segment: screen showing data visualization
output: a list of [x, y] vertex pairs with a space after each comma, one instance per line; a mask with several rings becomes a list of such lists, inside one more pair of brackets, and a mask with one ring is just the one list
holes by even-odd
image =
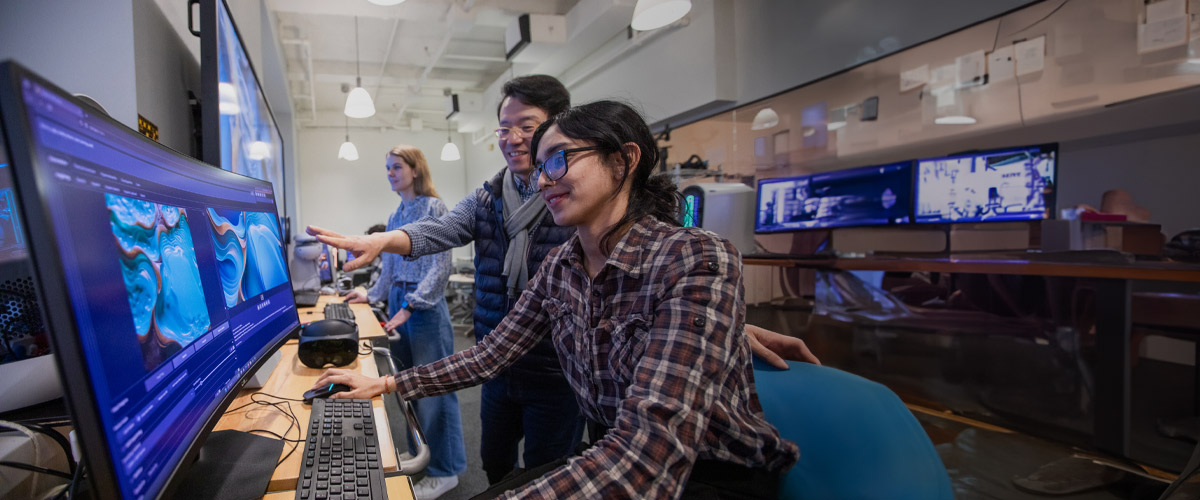
[[756, 233], [763, 233], [856, 226], [866, 226], [909, 223], [911, 219], [912, 161], [866, 167], [795, 177], [766, 179], [759, 182], [757, 198]]
[[1055, 145], [1043, 145], [919, 160], [917, 168], [915, 216], [918, 223], [939, 223], [1034, 220], [1045, 218], [1054, 211], [1053, 202], [1055, 189], [1057, 149]]

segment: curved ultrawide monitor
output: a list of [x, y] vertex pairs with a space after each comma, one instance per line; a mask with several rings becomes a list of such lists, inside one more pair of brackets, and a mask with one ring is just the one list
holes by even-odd
[[758, 183], [755, 233], [767, 233], [855, 226], [869, 226], [907, 223], [911, 221], [912, 161], [856, 168], [795, 177], [763, 179]]
[[915, 217], [918, 223], [997, 222], [1004, 221], [1025, 221], [1049, 218], [1053, 215], [1056, 177], [1057, 145], [1051, 144], [1003, 149], [938, 158], [922, 159], [917, 161]]
[[28, 242], [50, 335], [97, 498], [157, 498], [167, 495], [245, 379], [300, 325], [285, 264], [273, 190], [269, 183], [217, 169], [167, 149], [74, 100], [59, 89], [14, 64], [0, 65], [0, 108], [21, 207], [25, 214]]

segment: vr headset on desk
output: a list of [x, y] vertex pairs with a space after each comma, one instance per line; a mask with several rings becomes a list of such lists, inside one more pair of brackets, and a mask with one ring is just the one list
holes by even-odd
[[345, 366], [354, 362], [358, 354], [358, 343], [359, 337], [357, 324], [350, 321], [338, 319], [322, 319], [308, 324], [302, 327], [300, 332], [297, 356], [303, 364], [311, 368], [322, 368], [329, 364], [339, 367]]

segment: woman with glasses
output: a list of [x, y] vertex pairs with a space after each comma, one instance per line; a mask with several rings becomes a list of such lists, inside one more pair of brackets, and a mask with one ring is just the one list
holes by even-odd
[[655, 141], [640, 115], [626, 104], [604, 100], [572, 108], [542, 124], [531, 138], [540, 193], [556, 224], [574, 227], [576, 234], [550, 254], [513, 309], [491, 335], [473, 348], [435, 363], [407, 370], [393, 377], [370, 378], [342, 370], [329, 370], [317, 384], [345, 383], [354, 389], [334, 397], [368, 397], [393, 391], [408, 399], [444, 394], [488, 380], [517, 360], [543, 337], [550, 336], [581, 409], [596, 434], [589, 450], [500, 483], [483, 494], [508, 498], [652, 498], [705, 497], [775, 498], [780, 476], [798, 459], [798, 450], [765, 421], [753, 387], [750, 344], [744, 330], [744, 304], [740, 255], [732, 244], [711, 233], [676, 224], [680, 193], [668, 178], [650, 176], [658, 157]]
[[[400, 340], [391, 344], [392, 353], [401, 366], [410, 367], [434, 362], [453, 353], [453, 330], [445, 293], [451, 271], [451, 251], [444, 251], [410, 260], [395, 254], [383, 254], [379, 279], [365, 294], [358, 290], [349, 293], [345, 298], [349, 303], [378, 302], [386, 298], [389, 319], [384, 328], [398, 332]], [[450, 393], [415, 402], [415, 408], [430, 448], [431, 455], [421, 490], [451, 489], [457, 484], [457, 476], [465, 471], [467, 465], [459, 404], [457, 394]], [[401, 197], [401, 203], [388, 219], [387, 230], [427, 217], [437, 217], [446, 213], [446, 206], [437, 194], [426, 158], [420, 149], [410, 145], [398, 145], [385, 156], [385, 168], [391, 189]]]

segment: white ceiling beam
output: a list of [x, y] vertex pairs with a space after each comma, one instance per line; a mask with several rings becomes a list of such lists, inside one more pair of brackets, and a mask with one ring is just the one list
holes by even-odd
[[428, 22], [429, 19], [439, 19], [447, 7], [441, 2], [423, 2], [415, 0], [410, 0], [396, 6], [389, 7], [377, 6], [366, 1], [356, 0], [337, 1], [321, 0], [268, 0], [269, 8], [277, 12], [296, 14], [328, 16], [350, 16], [367, 17], [381, 19], [398, 19]]
[[[363, 77], [364, 86], [372, 86], [376, 85], [389, 86], [412, 85], [424, 74], [426, 80], [448, 81], [457, 82], [452, 86], [457, 90], [461, 84], [473, 88], [478, 86], [482, 68], [462, 68], [439, 65], [435, 67], [397, 64], [393, 63], [388, 66], [388, 74], [381, 78], [368, 75]], [[346, 83], [354, 85], [356, 76], [353, 61], [317, 60], [312, 62], [314, 83]], [[296, 80], [305, 80], [308, 75], [295, 70], [304, 70], [301, 66], [288, 73], [289, 79]]]
[[[313, 118], [304, 120], [302, 126], [309, 128], [322, 128], [326, 127], [342, 129], [346, 128], [346, 117], [340, 109], [326, 109], [316, 112]], [[349, 127], [352, 138], [355, 130], [388, 128], [407, 129], [409, 123], [390, 124], [383, 121], [378, 114], [371, 118], [357, 120], [353, 119], [349, 120]], [[425, 118], [425, 129], [446, 131], [445, 110], [424, 107], [408, 109], [409, 113], [439, 117], [435, 119]]]
[[473, 61], [495, 63], [503, 63], [507, 62], [506, 58], [502, 56], [483, 56], [460, 54], [445, 54], [442, 58], [450, 60]]

